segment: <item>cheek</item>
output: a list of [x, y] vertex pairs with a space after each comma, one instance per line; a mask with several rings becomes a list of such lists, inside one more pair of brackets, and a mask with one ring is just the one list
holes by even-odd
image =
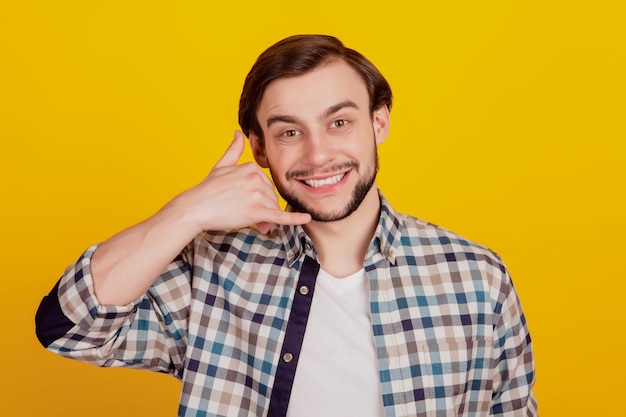
[[268, 164], [273, 177], [273, 181], [283, 181], [287, 172], [292, 166], [286, 158], [288, 157], [282, 152], [267, 152], [267, 158]]
[[291, 146], [287, 147], [266, 148], [266, 152], [267, 158], [272, 167], [277, 170], [286, 170], [292, 167], [299, 161], [300, 157], [299, 153], [295, 146]]

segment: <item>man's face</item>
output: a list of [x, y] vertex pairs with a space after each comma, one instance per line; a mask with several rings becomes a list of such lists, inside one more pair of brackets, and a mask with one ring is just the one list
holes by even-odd
[[373, 188], [377, 170], [377, 157], [376, 146], [385, 139], [388, 131], [389, 115], [386, 105], [375, 111], [373, 115], [369, 112], [369, 96], [364, 82], [358, 73], [342, 60], [333, 60], [301, 76], [274, 80], [266, 89], [256, 115], [264, 132], [265, 142], [264, 146], [251, 134], [251, 143], [255, 158], [260, 165], [269, 168], [278, 191], [294, 210], [311, 214], [313, 220], [328, 222], [342, 219], [353, 213], [369, 193], [376, 192]]

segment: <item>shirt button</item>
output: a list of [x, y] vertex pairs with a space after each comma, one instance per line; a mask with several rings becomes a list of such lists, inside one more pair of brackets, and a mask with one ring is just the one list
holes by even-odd
[[312, 247], [311, 247], [310, 243], [306, 242], [308, 243], [305, 243], [305, 250], [307, 251], [311, 251]]
[[292, 361], [294, 357], [292, 353], [285, 353], [282, 358], [284, 362], [288, 363]]
[[289, 251], [287, 254], [289, 260], [293, 260], [295, 257], [295, 253], [293, 251]]
[[308, 295], [309, 291], [309, 290], [308, 286], [304, 285], [299, 288], [299, 290], [300, 294], [304, 296]]

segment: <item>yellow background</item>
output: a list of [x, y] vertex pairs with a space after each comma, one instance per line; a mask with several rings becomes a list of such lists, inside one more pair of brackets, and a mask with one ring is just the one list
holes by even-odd
[[177, 193], [203, 179], [232, 138], [242, 80], [258, 54], [272, 43], [292, 33], [330, 33], [369, 57], [389, 79], [395, 94], [391, 135], [381, 147], [380, 187], [397, 208], [452, 229], [499, 252], [508, 264], [520, 294], [534, 340], [538, 379], [536, 390], [542, 416], [623, 416], [626, 363], [625, 322], [626, 256], [625, 185], [626, 35], [623, 2], [519, 1], [322, 1], [254, 1], [4, 1], [0, 6], [0, 103], [1, 341], [0, 416], [171, 416], [176, 414], [179, 385], [174, 378], [147, 372], [102, 369], [56, 357], [37, 344], [32, 323], [37, 305], [63, 271], [88, 245], [148, 216]]

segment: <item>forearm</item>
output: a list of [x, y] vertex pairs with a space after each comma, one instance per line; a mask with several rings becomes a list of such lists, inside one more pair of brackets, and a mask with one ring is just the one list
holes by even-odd
[[95, 293], [99, 302], [104, 305], [125, 305], [135, 300], [144, 294], [157, 277], [164, 271], [167, 266], [194, 237], [199, 231], [196, 225], [179, 208], [168, 205], [148, 219], [117, 234], [100, 245], [94, 254], [91, 264], [91, 270]]
[[91, 261], [98, 246], [94, 245], [86, 250], [65, 272], [48, 296], [43, 298], [36, 315], [36, 330], [38, 338], [44, 347], [60, 355], [102, 366], [142, 367], [167, 372], [179, 372], [183, 363], [191, 290], [191, 271], [187, 260], [193, 257], [192, 245], [187, 245], [156, 280], [157, 285], [133, 302], [123, 306], [103, 305], [98, 301], [94, 293]]

